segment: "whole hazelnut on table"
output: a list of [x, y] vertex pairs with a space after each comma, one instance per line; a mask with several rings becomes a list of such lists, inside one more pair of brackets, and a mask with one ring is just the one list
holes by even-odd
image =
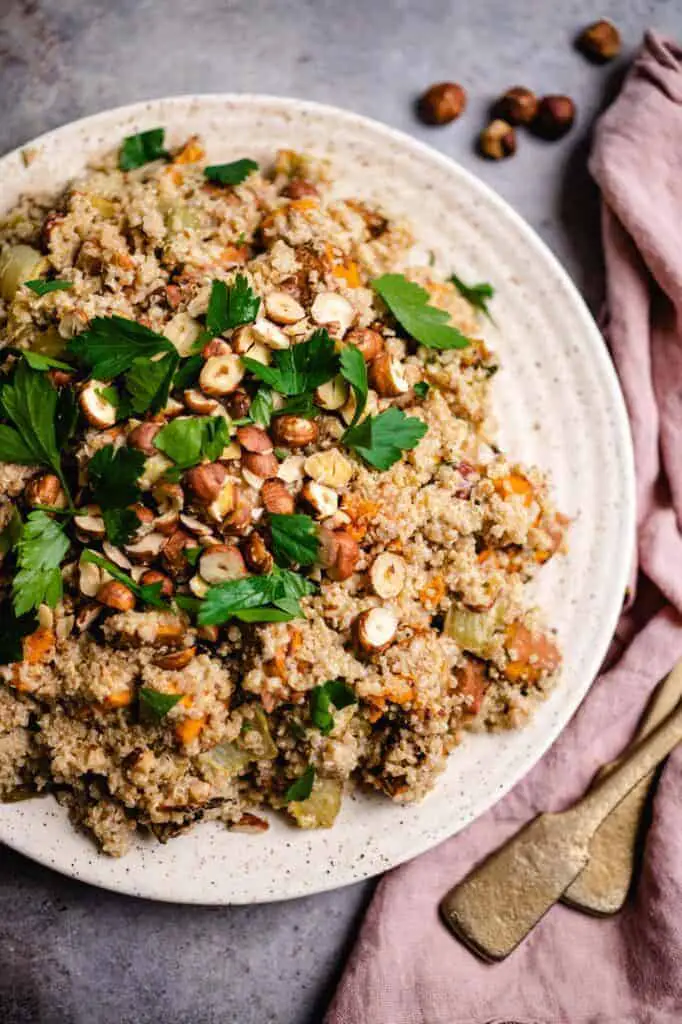
[[619, 31], [613, 23], [604, 18], [584, 28], [576, 40], [576, 47], [587, 57], [597, 63], [604, 63], [616, 57], [621, 49], [621, 39]]
[[498, 99], [493, 108], [494, 117], [505, 121], [512, 125], [529, 124], [534, 118], [537, 112], [538, 100], [535, 94], [525, 87], [517, 86], [508, 90]]
[[547, 95], [540, 100], [537, 114], [531, 125], [533, 133], [546, 140], [552, 141], [563, 137], [571, 128], [574, 122], [576, 113], [575, 105], [570, 97], [561, 95]]
[[501, 119], [495, 119], [480, 134], [479, 145], [481, 154], [490, 159], [498, 160], [506, 158], [514, 154], [516, 150], [516, 134], [512, 125]]
[[421, 120], [427, 124], [437, 126], [447, 124], [458, 118], [464, 110], [466, 105], [466, 93], [461, 85], [449, 82], [443, 82], [432, 85], [419, 99], [417, 106], [418, 113]]

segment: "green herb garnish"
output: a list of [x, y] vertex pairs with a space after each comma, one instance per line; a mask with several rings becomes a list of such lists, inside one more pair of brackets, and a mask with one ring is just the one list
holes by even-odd
[[249, 408], [249, 418], [256, 424], [266, 429], [270, 426], [273, 410], [273, 402], [272, 393], [268, 388], [260, 387], [253, 399]]
[[129, 370], [124, 379], [130, 406], [133, 412], [140, 414], [148, 411], [159, 412], [166, 406], [179, 360], [178, 352], [170, 352], [158, 359], [152, 360], [142, 357], [134, 359]]
[[176, 372], [172, 388], [184, 390], [194, 387], [197, 382], [201, 370], [204, 364], [204, 358], [200, 355], [192, 355], [182, 360]]
[[154, 446], [164, 453], [183, 469], [194, 465], [205, 459], [213, 461], [219, 457], [230, 439], [228, 422], [224, 417], [191, 417], [173, 420], [165, 426], [155, 435]]
[[242, 358], [243, 364], [257, 377], [275, 390], [285, 395], [294, 396], [313, 391], [322, 384], [336, 376], [339, 370], [339, 359], [335, 351], [334, 343], [324, 328], [315, 331], [307, 341], [295, 345], [288, 349], [274, 351], [274, 366], [266, 366], [246, 356]]
[[145, 457], [143, 453], [128, 447], [115, 448], [111, 444], [103, 447], [96, 452], [88, 465], [88, 472], [92, 494], [93, 502], [101, 507], [107, 535], [110, 542], [117, 546], [128, 543], [139, 527], [139, 520], [134, 511], [126, 506], [133, 504], [142, 496], [137, 482], [144, 469]]
[[73, 287], [72, 282], [57, 279], [51, 280], [43, 280], [37, 279], [25, 282], [23, 283], [38, 296], [43, 296], [52, 292], [67, 290]]
[[306, 392], [300, 395], [296, 395], [289, 398], [283, 403], [281, 407], [273, 411], [272, 416], [274, 418], [284, 415], [293, 415], [309, 419], [314, 417], [320, 412], [314, 401], [314, 394], [310, 392]]
[[359, 420], [365, 408], [368, 394], [368, 384], [367, 365], [364, 358], [358, 348], [352, 345], [347, 345], [342, 351], [340, 357], [340, 370], [343, 377], [350, 385], [356, 401], [355, 411], [350, 426], [353, 427]]
[[12, 423], [0, 425], [0, 461], [29, 465], [42, 465], [51, 468], [58, 477], [70, 502], [69, 491], [62, 470], [57, 432], [58, 394], [42, 372], [32, 369], [22, 359], [11, 381], [3, 384], [0, 390], [0, 412]]
[[149, 687], [142, 687], [139, 691], [139, 701], [140, 709], [143, 715], [154, 721], [160, 721], [167, 715], [169, 711], [183, 699], [183, 693], [171, 694], [161, 692]]
[[190, 566], [195, 567], [204, 549], [200, 545], [195, 547], [186, 547], [183, 551], [184, 556]]
[[309, 765], [303, 774], [289, 786], [284, 795], [285, 803], [306, 801], [311, 795], [315, 778], [315, 770], [313, 766]]
[[413, 390], [417, 396], [421, 398], [425, 398], [428, 393], [430, 389], [430, 384], [425, 381], [419, 381], [413, 386]]
[[284, 566], [289, 566], [295, 563], [302, 565], [308, 565], [314, 563], [318, 555], [319, 545], [316, 525], [310, 516], [302, 514], [272, 514], [269, 520], [271, 529], [273, 554], [277, 563]]
[[207, 166], [204, 170], [204, 174], [207, 180], [217, 184], [233, 186], [242, 183], [250, 174], [258, 169], [258, 163], [249, 158], [245, 158], [224, 164]]
[[212, 336], [220, 335], [229, 329], [254, 321], [259, 311], [261, 300], [251, 288], [245, 275], [237, 274], [231, 286], [220, 280], [213, 280], [206, 318], [206, 327]]
[[137, 168], [155, 160], [168, 158], [168, 154], [164, 147], [165, 130], [161, 128], [155, 128], [125, 138], [120, 150], [118, 164], [120, 170], [127, 171]]
[[460, 349], [470, 345], [470, 339], [449, 323], [450, 318], [448, 313], [429, 304], [429, 295], [425, 289], [400, 274], [386, 274], [371, 281], [371, 286], [384, 301], [393, 315], [409, 335], [426, 347], [442, 350], [451, 349]]
[[334, 726], [334, 716], [330, 708], [335, 707], [338, 711], [358, 701], [353, 690], [342, 680], [330, 680], [319, 686], [314, 687], [310, 693], [310, 700], [311, 718], [313, 722], [324, 735], [330, 734]]
[[427, 425], [415, 417], [409, 417], [394, 406], [377, 415], [368, 417], [361, 423], [347, 430], [341, 439], [370, 465], [379, 470], [386, 470], [399, 460], [404, 451], [414, 449], [427, 430]]
[[480, 282], [473, 285], [467, 285], [453, 273], [448, 280], [455, 286], [463, 297], [476, 309], [483, 313], [488, 319], [493, 320], [487, 304], [493, 297], [495, 290], [491, 284], [487, 282]]
[[60, 601], [63, 592], [61, 575], [59, 567], [69, 548], [70, 544], [61, 524], [42, 511], [32, 511], [22, 528], [16, 544], [18, 570], [12, 582], [12, 597], [15, 616], [20, 617], [43, 604], [53, 607]]
[[210, 588], [199, 609], [197, 618], [199, 625], [220, 625], [235, 617], [247, 622], [266, 621], [288, 621], [302, 614], [299, 603], [301, 598], [314, 592], [314, 587], [307, 579], [290, 570], [276, 568], [271, 574], [228, 581]]
[[40, 353], [35, 352], [28, 350], [22, 350], [22, 354], [27, 363], [32, 369], [42, 371], [53, 369], [61, 369], [66, 371], [73, 372], [74, 367], [66, 363]]
[[109, 380], [132, 369], [136, 359], [148, 360], [162, 352], [177, 355], [177, 351], [171, 342], [163, 336], [132, 320], [115, 315], [107, 317], [94, 317], [87, 329], [70, 340], [68, 348], [96, 379]]

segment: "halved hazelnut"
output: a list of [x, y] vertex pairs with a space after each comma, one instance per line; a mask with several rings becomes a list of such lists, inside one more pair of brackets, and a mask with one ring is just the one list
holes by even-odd
[[245, 452], [241, 459], [242, 469], [251, 473], [256, 477], [261, 479], [276, 476], [279, 465], [278, 460], [272, 451], [263, 453], [257, 452]]
[[290, 338], [274, 323], [264, 318], [254, 322], [251, 326], [255, 342], [253, 346], [247, 350], [246, 355], [252, 358], [259, 358], [254, 354], [254, 350], [259, 345], [265, 346], [266, 350], [281, 350], [288, 349], [291, 344]]
[[102, 381], [90, 380], [82, 389], [79, 396], [79, 403], [82, 411], [89, 424], [101, 429], [112, 426], [116, 421], [116, 407], [100, 393], [107, 387]]
[[380, 597], [386, 599], [393, 598], [399, 595], [404, 587], [406, 576], [406, 564], [400, 556], [389, 552], [385, 552], [378, 555], [372, 564], [370, 571], [370, 580], [375, 593]]
[[207, 510], [208, 515], [216, 522], [222, 522], [225, 517], [234, 510], [236, 501], [237, 491], [235, 481], [231, 479], [226, 479], [222, 485], [215, 499], [208, 505]]
[[326, 570], [329, 577], [335, 581], [342, 581], [350, 577], [353, 573], [359, 560], [360, 552], [358, 544], [350, 534], [342, 530], [329, 531], [321, 527], [318, 532], [319, 546], [318, 560]]
[[195, 597], [202, 599], [206, 596], [211, 585], [198, 574], [192, 577], [189, 581], [189, 586], [190, 590]]
[[44, 473], [30, 479], [24, 491], [24, 497], [27, 503], [32, 506], [39, 505], [49, 506], [57, 508], [64, 508], [67, 503], [66, 497], [59, 479], [54, 473]]
[[306, 482], [301, 491], [299, 497], [301, 501], [312, 513], [317, 518], [324, 518], [334, 515], [338, 508], [339, 502], [339, 497], [336, 491], [329, 487], [311, 480]]
[[[319, 429], [315, 421], [293, 415], [285, 414], [274, 419], [271, 428], [273, 435], [276, 444], [294, 448], [304, 447], [314, 442], [318, 438]], [[267, 475], [275, 475], [277, 471], [276, 467], [273, 472]]]
[[370, 328], [355, 328], [346, 335], [344, 342], [351, 344], [358, 348], [366, 362], [370, 362], [377, 357], [384, 347], [384, 340], [381, 334], [377, 331]]
[[239, 327], [232, 333], [231, 341], [232, 351], [239, 355], [245, 355], [248, 351], [258, 340], [255, 335], [253, 329], [253, 324], [247, 324]]
[[220, 338], [213, 338], [204, 345], [201, 352], [203, 358], [207, 360], [212, 357], [228, 355], [232, 350], [230, 345], [224, 340]]
[[173, 465], [172, 461], [160, 452], [147, 457], [143, 472], [138, 481], [139, 487], [143, 490], [149, 490], [163, 475]]
[[170, 509], [154, 519], [154, 529], [159, 532], [165, 535], [170, 535], [177, 527], [179, 520], [179, 514], [175, 509]]
[[367, 610], [360, 614], [355, 622], [356, 637], [361, 648], [368, 653], [380, 653], [388, 648], [396, 635], [398, 623], [397, 616], [390, 608], [376, 607]]
[[227, 469], [219, 463], [209, 463], [191, 468], [186, 473], [184, 479], [188, 487], [196, 499], [202, 502], [207, 503], [216, 499], [227, 476]]
[[318, 483], [338, 489], [347, 485], [352, 477], [354, 469], [353, 465], [343, 454], [339, 449], [332, 448], [325, 451], [317, 452], [307, 458], [303, 465], [306, 474]]
[[102, 582], [102, 572], [98, 566], [93, 563], [80, 560], [78, 568], [79, 574], [79, 589], [81, 593], [88, 597], [95, 597]]
[[315, 400], [317, 404], [325, 410], [332, 411], [339, 409], [344, 405], [348, 398], [349, 390], [349, 385], [341, 375], [337, 375], [329, 381], [319, 386], [315, 392]]
[[167, 575], [155, 570], [147, 570], [140, 576], [140, 585], [148, 585], [161, 584], [160, 593], [163, 597], [171, 597], [174, 592], [174, 585], [172, 581]]
[[242, 419], [248, 414], [251, 403], [251, 399], [247, 392], [242, 388], [238, 388], [227, 397], [225, 401], [225, 406], [230, 417], [234, 419]]
[[210, 584], [216, 584], [246, 576], [247, 572], [243, 556], [238, 547], [231, 545], [216, 545], [207, 550], [199, 559], [198, 567], [200, 576]]
[[106, 531], [103, 518], [98, 514], [88, 513], [74, 516], [74, 524], [79, 533], [91, 539], [100, 539], [104, 538]]
[[310, 312], [312, 318], [318, 325], [325, 326], [336, 337], [343, 337], [353, 321], [354, 311], [350, 303], [344, 296], [335, 292], [325, 291], [318, 294], [313, 302]]
[[[76, 614], [75, 621], [75, 627], [79, 632], [83, 632], [89, 629], [100, 616], [103, 610], [102, 605], [95, 603], [82, 604]], [[95, 596], [93, 594], [88, 596]]]
[[492, 121], [481, 132], [479, 138], [479, 149], [481, 154], [489, 159], [498, 160], [512, 156], [516, 150], [516, 133], [514, 127], [504, 120], [497, 118]]
[[180, 514], [179, 519], [180, 523], [189, 531], [199, 536], [207, 536], [211, 534], [212, 530], [210, 526], [202, 521], [197, 517], [185, 514]]
[[154, 659], [154, 665], [165, 670], [176, 671], [184, 668], [192, 661], [196, 654], [196, 646], [190, 646], [173, 652], [162, 655]]
[[159, 507], [159, 511], [163, 514], [170, 511], [178, 512], [183, 509], [184, 501], [184, 493], [182, 487], [177, 483], [165, 480], [161, 480], [152, 488], [152, 494]]
[[104, 583], [98, 588], [96, 596], [99, 603], [118, 611], [124, 612], [131, 610], [135, 607], [135, 597], [131, 590], [122, 583], [116, 580], [111, 580]]
[[262, 485], [261, 496], [266, 511], [271, 514], [293, 514], [295, 505], [294, 499], [283, 481], [275, 477], [264, 480]]
[[230, 353], [222, 356], [213, 356], [208, 359], [201, 370], [199, 378], [199, 384], [202, 391], [211, 396], [219, 396], [229, 394], [237, 388], [243, 378], [245, 370], [238, 355]]
[[184, 404], [180, 401], [172, 397], [171, 396], [161, 411], [155, 416], [155, 420], [160, 420], [163, 424], [163, 421], [176, 418], [186, 412]]
[[113, 545], [109, 541], [105, 540], [102, 545], [104, 555], [113, 563], [123, 570], [128, 571], [132, 568], [131, 562], [121, 550]]
[[270, 573], [274, 566], [274, 559], [271, 553], [268, 549], [263, 537], [258, 531], [254, 530], [243, 540], [241, 545], [244, 558], [249, 570], [257, 574], [261, 575]]
[[280, 463], [277, 472], [277, 477], [286, 483], [296, 484], [303, 478], [303, 465], [306, 458], [302, 455], [290, 455]]
[[146, 563], [153, 561], [159, 555], [167, 540], [166, 536], [160, 532], [154, 531], [147, 534], [140, 539], [131, 544], [124, 545], [124, 549], [127, 555], [134, 561]]
[[378, 354], [370, 364], [368, 374], [370, 383], [381, 397], [395, 397], [408, 391], [409, 384], [404, 375], [402, 366], [392, 358], [386, 351]]
[[203, 415], [211, 416], [216, 415], [221, 408], [220, 404], [217, 400], [206, 396], [198, 389], [188, 389], [183, 392], [183, 401], [185, 406], [193, 412]]
[[237, 427], [236, 435], [238, 442], [246, 452], [259, 453], [268, 453], [273, 451], [273, 443], [265, 430], [260, 427], [250, 424]]
[[250, 527], [254, 513], [253, 503], [240, 487], [235, 487], [236, 494], [233, 511], [226, 516], [221, 525], [221, 532], [226, 533], [241, 535]]
[[277, 290], [268, 294], [265, 299], [265, 309], [268, 317], [276, 323], [287, 325], [293, 324], [305, 317], [305, 311], [302, 305], [287, 291]]
[[127, 440], [129, 446], [150, 456], [156, 454], [157, 450], [154, 444], [154, 438], [161, 428], [161, 424], [150, 422], [144, 422], [132, 430], [129, 434]]

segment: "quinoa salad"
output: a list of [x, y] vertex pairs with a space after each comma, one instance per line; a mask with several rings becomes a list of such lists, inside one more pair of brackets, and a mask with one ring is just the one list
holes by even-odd
[[556, 682], [562, 656], [527, 587], [541, 566], [564, 549], [568, 522], [555, 507], [544, 474], [503, 454], [495, 444], [489, 392], [499, 362], [484, 340], [493, 290], [417, 264], [411, 228], [358, 197], [340, 194], [326, 161], [286, 149], [259, 164], [249, 157], [211, 165], [198, 137], [170, 148], [161, 127], [133, 136], [57, 196], [28, 196], [0, 222], [0, 800], [13, 801], [52, 793], [107, 855], [123, 855], [136, 833], [165, 842], [203, 820], [218, 820], [233, 831], [266, 832], [270, 807], [301, 828], [329, 828], [355, 786], [405, 804], [427, 795], [466, 731], [519, 728]]

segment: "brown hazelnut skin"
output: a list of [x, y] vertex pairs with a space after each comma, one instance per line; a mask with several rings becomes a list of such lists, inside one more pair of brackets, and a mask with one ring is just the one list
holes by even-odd
[[466, 106], [466, 93], [462, 86], [456, 83], [443, 82], [432, 85], [419, 99], [417, 105], [418, 115], [424, 123], [434, 126], [440, 126], [452, 122], [462, 114]]
[[64, 508], [67, 504], [65, 495], [58, 477], [54, 474], [45, 473], [31, 479], [25, 487], [24, 496], [29, 505], [41, 505], [59, 508]]
[[494, 119], [500, 119], [512, 125], [529, 124], [536, 115], [538, 107], [538, 99], [532, 91], [524, 87], [516, 86], [506, 91], [495, 103], [492, 111]]
[[576, 47], [589, 59], [596, 63], [605, 63], [613, 59], [621, 52], [621, 39], [619, 31], [613, 23], [604, 18], [584, 28], [576, 40]]
[[515, 129], [507, 122], [500, 119], [495, 119], [480, 133], [479, 144], [480, 153], [488, 159], [499, 160], [513, 155], [516, 150], [516, 136]]
[[166, 597], [171, 597], [174, 592], [174, 585], [171, 579], [164, 574], [155, 570], [146, 570], [140, 578], [140, 585], [146, 585], [161, 584], [160, 591], [161, 596]]
[[548, 141], [554, 141], [564, 136], [571, 128], [574, 122], [576, 114], [575, 104], [570, 97], [561, 95], [549, 95], [543, 97], [540, 101], [537, 114], [531, 125], [532, 132], [539, 137]]
[[251, 399], [245, 390], [239, 388], [224, 398], [224, 404], [230, 417], [234, 419], [240, 419], [245, 417], [248, 413], [251, 403]]

